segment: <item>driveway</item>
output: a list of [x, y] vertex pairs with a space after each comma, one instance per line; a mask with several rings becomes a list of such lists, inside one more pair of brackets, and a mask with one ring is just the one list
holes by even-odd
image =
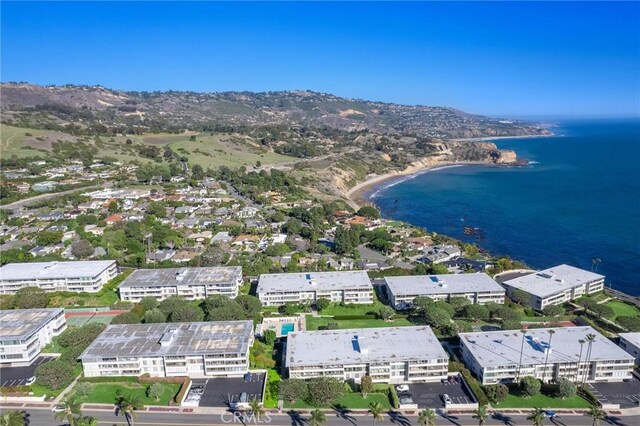
[[243, 392], [247, 393], [249, 401], [256, 399], [262, 403], [263, 397], [262, 393], [266, 376], [264, 373], [252, 373], [251, 380], [247, 382], [242, 378], [226, 378], [192, 379], [192, 386], [204, 385], [204, 394], [200, 397], [199, 407], [229, 407], [230, 402], [238, 401], [240, 396]]
[[35, 375], [35, 370], [38, 365], [54, 360], [57, 357], [40, 356], [33, 361], [31, 365], [22, 367], [4, 367], [0, 368], [0, 387], [13, 387], [25, 385], [27, 380], [31, 377]]
[[604, 404], [619, 404], [621, 409], [637, 407], [640, 406], [640, 381], [635, 376], [628, 382], [604, 383], [593, 383], [589, 384], [589, 388], [593, 394], [597, 397], [600, 402]]

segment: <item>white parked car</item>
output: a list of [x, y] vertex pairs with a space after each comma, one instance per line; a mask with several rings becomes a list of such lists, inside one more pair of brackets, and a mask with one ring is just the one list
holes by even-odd
[[36, 377], [34, 376], [31, 377], [26, 380], [25, 385], [31, 385], [36, 382]]
[[443, 397], [443, 401], [444, 399], [445, 406], [452, 404], [452, 401], [448, 394], [444, 394]]
[[407, 392], [409, 390], [409, 386], [405, 384], [400, 385], [396, 386], [396, 390], [399, 392]]
[[64, 412], [65, 410], [65, 406], [62, 404], [57, 404], [52, 408], [52, 412], [56, 413], [60, 412]]

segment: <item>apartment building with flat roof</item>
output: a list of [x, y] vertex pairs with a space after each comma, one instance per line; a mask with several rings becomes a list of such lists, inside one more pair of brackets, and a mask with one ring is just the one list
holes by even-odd
[[635, 358], [636, 364], [640, 364], [640, 332], [629, 332], [627, 333], [619, 333], [619, 346]]
[[39, 355], [43, 347], [50, 343], [53, 337], [60, 335], [66, 328], [66, 322], [63, 308], [50, 309], [0, 310], [0, 366], [28, 366]]
[[12, 294], [24, 287], [38, 287], [48, 292], [61, 291], [84, 292], [96, 293], [109, 281], [117, 276], [119, 272], [116, 262], [112, 260], [104, 261], [61, 261], [6, 264], [0, 268], [0, 294]]
[[[483, 385], [512, 382], [526, 376], [532, 376], [548, 382], [564, 378], [577, 382], [584, 380], [588, 382], [617, 382], [631, 377], [635, 359], [611, 341], [590, 327], [561, 327], [545, 329], [530, 329], [523, 333], [519, 330], [509, 330], [459, 334], [462, 358], [467, 366], [479, 379]], [[589, 334], [596, 336], [590, 346], [587, 338]], [[552, 336], [548, 330], [554, 330]]]
[[253, 321], [236, 321], [119, 325], [109, 325], [80, 356], [86, 377], [112, 376], [137, 376], [147, 373], [154, 377], [188, 376], [196, 378], [222, 376], [232, 377], [244, 375], [249, 369], [249, 350], [253, 342]]
[[429, 326], [417, 326], [415, 327], [400, 327], [291, 332], [287, 336], [285, 364], [290, 378], [305, 379], [316, 377], [332, 377], [342, 380], [354, 379], [357, 383], [366, 375], [370, 375], [374, 382], [383, 383], [427, 382], [439, 381], [447, 377], [449, 357]]
[[144, 269], [136, 270], [123, 281], [119, 288], [120, 299], [124, 301], [137, 302], [148, 296], [153, 297], [160, 301], [172, 296], [180, 296], [190, 300], [202, 299], [214, 295], [221, 295], [231, 298], [237, 297], [242, 281], [242, 269], [239, 265], [231, 267], [189, 267], [165, 269]]
[[559, 305], [583, 296], [603, 291], [605, 277], [599, 274], [564, 264], [558, 266], [539, 271], [503, 282], [507, 295], [511, 296], [515, 290], [521, 290], [529, 294], [528, 306], [541, 310], [548, 306]]
[[258, 297], [264, 306], [280, 306], [289, 302], [301, 304], [310, 303], [322, 298], [335, 302], [341, 302], [349, 304], [370, 304], [374, 302], [373, 287], [366, 271], [337, 271], [333, 272], [288, 273], [276, 274], [260, 274], [256, 292]]
[[484, 304], [489, 302], [504, 303], [505, 289], [485, 273], [474, 273], [472, 274], [455, 274], [385, 277], [385, 290], [391, 304], [398, 309], [407, 309], [411, 307], [414, 299], [420, 296], [428, 297], [435, 300], [449, 301], [451, 297], [465, 297], [475, 304]]

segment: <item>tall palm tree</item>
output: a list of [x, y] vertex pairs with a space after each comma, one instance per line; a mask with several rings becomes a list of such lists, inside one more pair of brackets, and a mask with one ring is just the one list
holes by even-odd
[[582, 384], [584, 385], [586, 383], [588, 376], [590, 368], [590, 365], [592, 346], [596, 338], [596, 335], [592, 334], [587, 334], [586, 336], [586, 340], [588, 344], [587, 352], [586, 357], [586, 364], [587, 364], [585, 369], [584, 376]]
[[533, 422], [533, 426], [543, 426], [544, 419], [546, 418], [545, 413], [544, 411], [539, 408], [536, 408], [527, 418], [527, 420], [531, 420]]
[[20, 412], [20, 411], [13, 410], [11, 411], [5, 411], [0, 417], [0, 426], [25, 426], [25, 411]]
[[383, 418], [384, 407], [378, 402], [370, 402], [368, 412], [372, 415], [373, 419], [373, 426], [377, 425], [376, 424], [376, 420], [382, 420]]
[[417, 421], [420, 426], [435, 426], [436, 418], [436, 414], [434, 410], [431, 409], [427, 409], [420, 412]]
[[96, 417], [88, 416], [84, 416], [82, 417], [78, 417], [76, 420], [75, 426], [98, 426], [98, 420]]
[[254, 420], [258, 422], [261, 420], [265, 413], [265, 411], [260, 402], [255, 398], [250, 402], [250, 411], [254, 417]]
[[585, 415], [591, 417], [593, 420], [592, 426], [599, 426], [599, 421], [602, 420], [604, 421], [606, 418], [606, 412], [598, 407], [599, 406], [592, 405], [589, 410]]
[[60, 405], [61, 405], [63, 409], [55, 414], [55, 418], [58, 420], [66, 420], [69, 426], [75, 426], [76, 422], [75, 416], [81, 416], [81, 403], [79, 399], [74, 397], [68, 397], [62, 401]]
[[547, 370], [547, 365], [549, 354], [551, 351], [551, 345], [552, 337], [555, 332], [555, 330], [551, 329], [548, 330], [549, 336], [548, 347], [547, 347], [544, 365], [542, 380], [544, 384]]
[[326, 421], [326, 417], [323, 411], [316, 409], [310, 413], [309, 426], [322, 426]]
[[520, 353], [520, 357], [516, 378], [516, 382], [518, 382], [519, 381], [522, 363], [523, 351], [525, 338], [527, 331], [526, 329], [521, 329], [520, 332], [522, 333], [522, 337]]
[[136, 410], [142, 410], [144, 407], [140, 396], [137, 395], [121, 396], [118, 402], [118, 410], [119, 414], [125, 417], [129, 426], [133, 426], [133, 418], [137, 415]]
[[478, 419], [479, 425], [479, 426], [483, 426], [486, 421], [488, 417], [487, 406], [485, 405], [480, 405], [474, 412], [473, 418]]
[[582, 358], [583, 346], [586, 341], [583, 339], [579, 339], [580, 349], [580, 351], [577, 365], [576, 378], [575, 382], [578, 383], [580, 382], [580, 365]]

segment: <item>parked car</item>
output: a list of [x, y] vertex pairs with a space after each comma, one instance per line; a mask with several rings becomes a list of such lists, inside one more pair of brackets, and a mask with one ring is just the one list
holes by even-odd
[[452, 401], [448, 394], [444, 394], [443, 396], [443, 400], [445, 404], [445, 406], [452, 404]]
[[555, 412], [550, 410], [546, 410], [544, 413], [547, 418], [551, 418], [552, 419], [556, 417], [556, 413]]
[[36, 378], [35, 376], [31, 376], [33, 377], [28, 378], [25, 384], [25, 385], [29, 386], [27, 385], [31, 385], [36, 382]]
[[57, 404], [52, 408], [52, 412], [56, 413], [60, 412], [64, 412], [65, 410], [65, 406], [62, 404]]
[[250, 382], [252, 377], [252, 374], [249, 372], [247, 372], [244, 376], [244, 381], [246, 382]]
[[400, 385], [396, 386], [396, 390], [399, 392], [407, 392], [409, 390], [409, 386], [405, 384]]
[[404, 397], [399, 399], [401, 405], [402, 404], [412, 404], [414, 403], [412, 398], [410, 397]]

